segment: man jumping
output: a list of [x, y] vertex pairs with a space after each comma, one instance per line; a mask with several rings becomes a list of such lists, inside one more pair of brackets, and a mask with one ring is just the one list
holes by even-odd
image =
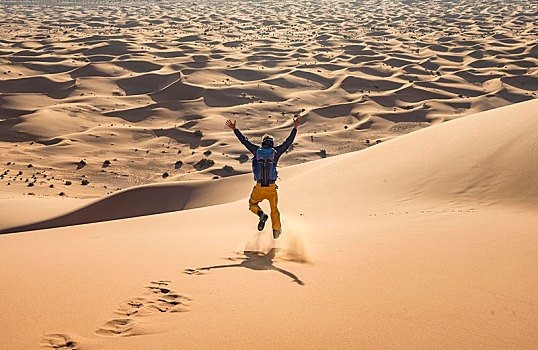
[[247, 140], [243, 134], [236, 128], [236, 121], [227, 120], [226, 125], [232, 129], [239, 140], [253, 155], [252, 163], [252, 167], [256, 184], [254, 187], [249, 200], [249, 209], [259, 217], [258, 230], [262, 231], [268, 218], [258, 204], [265, 199], [269, 200], [271, 211], [271, 219], [274, 239], [278, 238], [282, 232], [280, 218], [280, 214], [277, 207], [278, 202], [277, 187], [276, 185], [277, 175], [276, 165], [280, 157], [291, 145], [296, 135], [298, 127], [301, 121], [301, 116], [296, 115], [294, 119], [294, 127], [286, 140], [280, 145], [275, 147], [273, 137], [267, 134], [262, 137], [262, 143], [260, 147]]

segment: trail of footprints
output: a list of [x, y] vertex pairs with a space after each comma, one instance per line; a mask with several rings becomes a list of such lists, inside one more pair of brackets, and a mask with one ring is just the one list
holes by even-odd
[[[190, 306], [192, 301], [191, 297], [181, 294], [169, 288], [170, 281], [153, 281], [146, 287], [147, 292], [138, 297], [132, 298], [124, 302], [113, 313], [118, 316], [106, 322], [97, 329], [95, 333], [100, 336], [133, 336], [148, 333], [142, 325], [142, 321], [147, 322], [153, 318], [165, 313], [185, 312], [190, 310]], [[51, 349], [79, 349], [80, 347], [78, 343], [68, 335], [64, 334], [47, 334], [42, 338], [41, 343], [42, 348]]]
[[124, 302], [115, 312], [118, 317], [111, 320], [99, 327], [96, 333], [103, 336], [127, 336], [140, 334], [137, 330], [138, 317], [153, 317], [163, 313], [169, 313], [189, 311], [192, 298], [171, 290], [168, 286], [170, 281], [152, 281], [150, 285], [146, 287], [149, 291], [141, 296], [130, 299]]

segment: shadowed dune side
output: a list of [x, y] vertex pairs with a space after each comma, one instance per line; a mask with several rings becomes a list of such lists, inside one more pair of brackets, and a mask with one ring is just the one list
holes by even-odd
[[[421, 201], [429, 198], [456, 203], [472, 203], [492, 205], [538, 206], [538, 186], [536, 182], [538, 151], [538, 101], [534, 100], [481, 113], [441, 124], [406, 135], [366, 150], [284, 168], [281, 172], [283, 186], [293, 187], [294, 199], [305, 197], [304, 203], [322, 203], [329, 208], [339, 208], [340, 215], [355, 209], [354, 198], [347, 192], [359, 193], [363, 197], [372, 196], [371, 200], [382, 204], [386, 195], [402, 202]], [[155, 184], [131, 188], [114, 194], [62, 216], [32, 224], [4, 229], [1, 233], [8, 233], [103, 221], [189, 209], [232, 202], [249, 196], [252, 174], [244, 174], [216, 181], [194, 181], [186, 183]], [[359, 164], [364, 171], [357, 171], [355, 164]], [[348, 183], [343, 193], [341, 183]], [[512, 116], [509, 124], [505, 116]]]
[[251, 175], [246, 174], [215, 181], [191, 181], [184, 183], [153, 184], [130, 188], [113, 194], [65, 214], [46, 220], [10, 228], [0, 229], [0, 234], [19, 232], [105, 221], [197, 208], [231, 202], [246, 197], [250, 191]]
[[48, 77], [40, 76], [14, 79], [0, 81], [0, 93], [42, 93], [49, 94], [66, 89], [73, 86], [76, 82], [74, 80], [66, 81], [56, 81]]
[[152, 71], [156, 71], [162, 68], [164, 66], [150, 61], [142, 60], [125, 60], [123, 61], [113, 61], [112, 63], [122, 68], [138, 73], [146, 73]]
[[363, 90], [373, 90], [380, 91], [395, 90], [400, 88], [405, 84], [386, 80], [382, 80], [364, 79], [352, 76], [348, 76], [342, 81], [341, 86], [346, 92], [350, 93], [363, 92]]
[[143, 74], [139, 76], [120, 79], [117, 82], [118, 86], [124, 90], [127, 96], [128, 95], [148, 94], [162, 89], [180, 80], [180, 75], [178, 71], [170, 74], [159, 74], [151, 73]]
[[114, 70], [115, 66], [108, 63], [90, 63], [75, 69], [68, 74], [73, 78], [94, 77], [113, 77], [122, 74]]
[[154, 93], [148, 95], [156, 102], [170, 101], [185, 100], [193, 100], [198, 98], [202, 96], [204, 89], [200, 87], [187, 84], [181, 81], [177, 81]]

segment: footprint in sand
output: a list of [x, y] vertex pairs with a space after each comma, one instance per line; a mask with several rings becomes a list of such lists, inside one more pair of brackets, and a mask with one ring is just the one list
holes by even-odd
[[46, 334], [42, 339], [40, 343], [41, 347], [45, 349], [80, 349], [77, 342], [73, 340], [70, 336], [63, 334]]
[[114, 312], [118, 317], [107, 322], [97, 329], [96, 334], [103, 336], [131, 336], [145, 333], [139, 322], [141, 317], [148, 318], [155, 317], [162, 313], [172, 313], [189, 311], [192, 298], [188, 296], [175, 292], [168, 287], [169, 281], [153, 281], [146, 287], [149, 291], [140, 296], [128, 300], [121, 304], [119, 308]]
[[118, 319], [120, 318], [108, 321], [100, 327], [96, 332], [96, 334], [104, 336], [122, 336], [135, 335], [133, 331], [134, 320], [126, 318], [124, 319]]

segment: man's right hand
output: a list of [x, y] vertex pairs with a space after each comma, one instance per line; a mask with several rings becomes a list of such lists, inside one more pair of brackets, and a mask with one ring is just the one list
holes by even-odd
[[236, 128], [236, 120], [234, 120], [233, 124], [231, 120], [227, 120], [226, 123], [227, 126], [233, 130], [237, 129]]
[[302, 118], [302, 116], [300, 115], [295, 115], [294, 120], [294, 128], [298, 129], [298, 128], [301, 122]]

